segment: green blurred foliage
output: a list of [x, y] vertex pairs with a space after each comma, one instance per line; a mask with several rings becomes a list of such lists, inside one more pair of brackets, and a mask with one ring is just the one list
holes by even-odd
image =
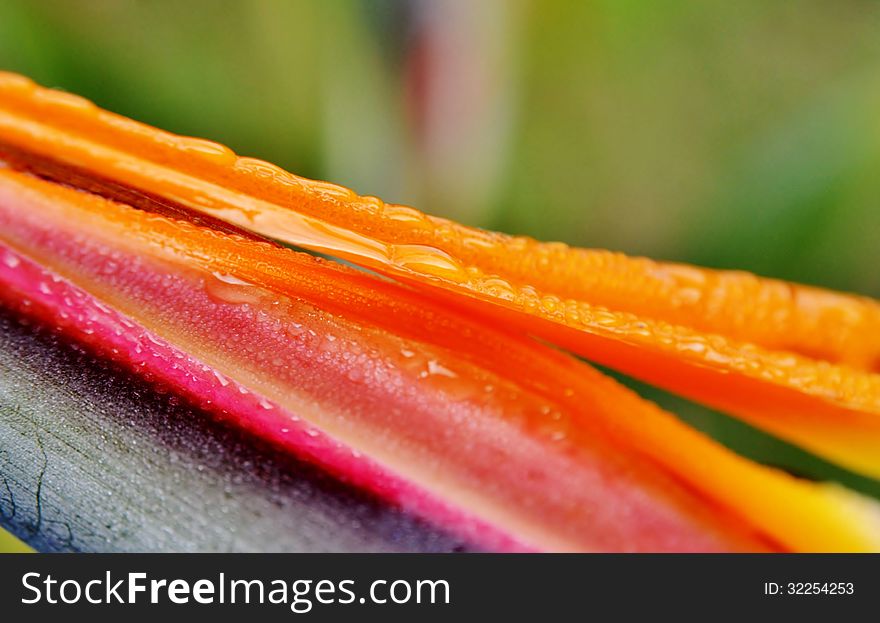
[[[305, 176], [332, 180], [371, 194], [484, 227], [668, 259], [751, 271], [880, 297], [880, 2], [869, 0], [737, 0], [592, 0], [409, 0], [253, 0], [124, 1], [0, 0], [0, 66], [89, 97], [104, 107], [175, 132], [213, 138], [244, 154], [266, 158]], [[842, 472], [746, 426], [650, 388], [640, 390], [739, 451], [804, 474], [841, 480], [876, 495], [880, 486]]]
[[[880, 294], [880, 210], [878, 206], [880, 145], [880, 3], [868, 0], [724, 1], [555, 0], [415, 1], [118, 1], [4, 0], [0, 5], [0, 66], [90, 97], [103, 106], [174, 131], [213, 138], [311, 177], [328, 178], [363, 191], [484, 226], [584, 245], [757, 272], [876, 295]], [[414, 115], [412, 97], [424, 40], [445, 40], [423, 73], [439, 74], [438, 85]], [[427, 131], [413, 118], [434, 115]]]
[[[485, 226], [573, 243], [757, 272], [876, 295], [880, 294], [879, 247], [880, 131], [880, 3], [867, 0], [706, 2], [702, 0], [569, 2], [564, 0], [460, 2], [378, 1], [116, 1], [4, 0], [0, 5], [0, 66], [90, 97], [103, 106], [174, 131], [217, 139], [244, 153], [268, 158], [306, 176], [333, 179], [359, 190]], [[432, 135], [414, 121], [412, 96], [424, 39], [451, 40], [428, 70], [446, 76], [428, 97], [446, 106]], [[491, 85], [476, 95], [468, 80], [474, 64], [483, 72], [476, 79]]]

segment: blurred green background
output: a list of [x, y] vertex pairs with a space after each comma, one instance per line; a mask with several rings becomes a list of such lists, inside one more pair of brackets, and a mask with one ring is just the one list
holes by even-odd
[[217, 139], [246, 154], [264, 157], [306, 176], [329, 179], [381, 197], [490, 228], [664, 258], [746, 270], [880, 296], [880, 174], [880, 3], [875, 1], [689, 0], [642, 1], [408, 0], [105, 1], [3, 0], [0, 4], [0, 67], [26, 73], [41, 83], [80, 93], [115, 111], [178, 132]]
[[[0, 0], [0, 68], [26, 73], [40, 83], [77, 92], [114, 111], [180, 133], [216, 139], [244, 154], [266, 158], [304, 176], [333, 180], [362, 192], [490, 229], [719, 267], [736, 268], [880, 297], [880, 2], [869, 0], [713, 0], [539, 0], [124, 1]], [[646, 387], [641, 390], [741, 451], [799, 473], [835, 478], [877, 495], [880, 485], [850, 476], [740, 424]]]

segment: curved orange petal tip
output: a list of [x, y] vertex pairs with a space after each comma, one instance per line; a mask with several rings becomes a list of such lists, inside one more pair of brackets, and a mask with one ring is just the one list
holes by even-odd
[[[177, 137], [100, 110], [76, 96], [40, 89], [24, 78], [0, 74], [0, 152], [11, 166], [52, 178], [66, 165], [101, 187], [132, 188], [200, 214], [260, 234], [349, 259], [399, 278], [407, 288], [262, 242], [141, 211], [9, 170], [0, 172], [0, 240], [6, 248], [0, 268], [4, 299], [175, 387], [236, 422], [493, 549], [688, 550], [874, 550], [879, 544], [876, 504], [839, 487], [803, 482], [736, 456], [583, 364], [502, 327], [532, 333], [743, 416], [817, 450], [870, 471], [874, 465], [876, 376], [856, 369], [873, 360], [875, 346], [851, 337], [875, 321], [875, 302], [731, 273], [716, 273], [540, 243], [474, 230], [290, 174], [207, 141]], [[734, 318], [735, 303], [758, 297], [754, 313], [776, 318], [789, 333], [781, 337]], [[646, 289], [644, 298], [629, 300], [633, 282]], [[818, 331], [836, 321], [839, 332]], [[591, 266], [584, 279], [568, 280]]]

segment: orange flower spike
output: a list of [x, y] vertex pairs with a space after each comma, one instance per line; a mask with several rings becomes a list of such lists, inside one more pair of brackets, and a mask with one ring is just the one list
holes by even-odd
[[400, 206], [392, 206], [333, 185], [296, 177], [262, 161], [237, 157], [225, 147], [207, 141], [174, 136], [100, 110], [76, 96], [38, 88], [26, 79], [8, 74], [0, 78], [0, 142], [89, 171], [104, 178], [165, 197], [200, 212], [275, 239], [331, 254], [397, 277], [460, 306], [467, 306], [610, 366], [735, 415], [853, 469], [880, 477], [880, 377], [870, 372], [880, 356], [880, 308], [873, 300], [731, 272], [721, 272], [541, 243], [468, 228]]
[[[197, 358], [195, 372], [205, 370], [193, 398], [209, 397], [233, 422], [306, 456], [442, 524], [499, 548], [505, 541], [487, 541], [487, 528], [428, 503], [434, 496], [453, 508], [463, 508], [502, 534], [542, 549], [782, 549], [788, 551], [859, 551], [880, 549], [877, 504], [836, 486], [808, 483], [740, 458], [586, 365], [535, 342], [477, 323], [393, 283], [291, 251], [164, 218], [10, 171], [0, 171], [0, 297], [43, 315], [101, 347], [135, 368], [145, 365], [159, 378], [185, 389], [193, 372], [185, 367], [188, 360], [149, 352], [159, 338]], [[311, 332], [321, 344], [329, 325], [351, 355], [370, 348], [399, 363], [400, 381], [363, 384], [374, 373], [343, 354], [341, 369], [301, 338]], [[382, 478], [359, 464], [339, 462], [339, 446], [302, 445], [292, 430], [302, 421], [390, 470]], [[270, 411], [230, 406], [227, 395], [240, 396], [239, 387]], [[99, 314], [109, 306], [125, 315], [103, 338]], [[140, 324], [154, 335], [132, 345], [119, 336]], [[51, 277], [21, 273], [32, 259], [54, 271]], [[97, 298], [82, 325], [75, 319], [85, 294]], [[230, 322], [248, 310], [256, 312], [249, 323]], [[414, 490], [386, 484], [401, 475]], [[407, 387], [414, 382], [422, 387], [411, 399]], [[68, 281], [82, 290], [62, 290]], [[406, 417], [391, 415], [406, 406]]]

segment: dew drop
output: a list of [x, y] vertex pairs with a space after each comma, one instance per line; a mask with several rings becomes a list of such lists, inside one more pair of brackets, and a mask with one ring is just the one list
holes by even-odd
[[426, 223], [426, 216], [416, 209], [405, 206], [393, 205], [385, 205], [382, 212], [383, 216], [392, 220], [400, 222], [417, 223]]
[[296, 338], [302, 335], [306, 331], [300, 323], [292, 322], [285, 326], [285, 330], [288, 335], [293, 338]]
[[700, 354], [705, 353], [707, 349], [706, 343], [702, 341], [697, 340], [695, 341], [688, 341], [682, 342], [677, 346], [678, 350], [683, 351], [688, 351]]
[[12, 254], [11, 253], [7, 253], [4, 258], [4, 263], [10, 268], [15, 268], [19, 266], [20, 262], [19, 258]]
[[548, 313], [554, 313], [558, 309], [560, 302], [559, 298], [553, 295], [549, 295], [544, 297], [541, 301], [541, 306], [544, 311]]
[[425, 245], [394, 245], [392, 249], [392, 262], [402, 268], [429, 275], [458, 282], [467, 280], [467, 273], [461, 265], [448, 254], [440, 249]]
[[249, 286], [253, 285], [251, 283], [229, 274], [221, 273], [217, 272], [213, 272], [212, 275], [217, 279], [222, 282], [227, 284]]
[[251, 283], [228, 274], [214, 272], [211, 277], [206, 279], [205, 285], [208, 295], [217, 302], [236, 304], [255, 304], [260, 302], [265, 291]]
[[451, 378], [457, 378], [457, 374], [434, 360], [429, 360], [427, 364], [427, 370], [428, 374], [432, 375], [436, 375], [445, 376]]
[[482, 283], [483, 289], [490, 295], [497, 298], [510, 301], [514, 299], [516, 295], [515, 291], [511, 284], [505, 280], [497, 277], [485, 279]]
[[216, 370], [211, 370], [214, 376], [220, 384], [224, 387], [228, 386], [230, 382], [227, 378]]
[[232, 164], [235, 160], [236, 156], [232, 150], [220, 144], [208, 140], [191, 137], [175, 137], [175, 146], [179, 149], [219, 164], [224, 165]]

